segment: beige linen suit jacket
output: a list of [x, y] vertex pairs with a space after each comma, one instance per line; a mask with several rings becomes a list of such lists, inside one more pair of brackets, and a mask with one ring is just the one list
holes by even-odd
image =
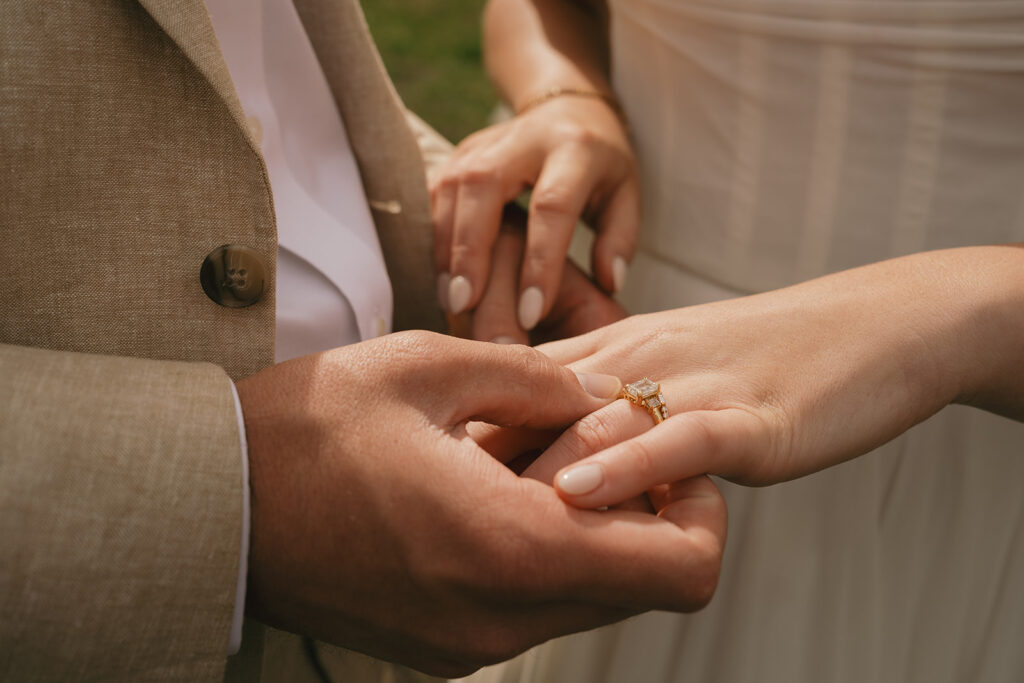
[[[248, 376], [273, 360], [275, 216], [264, 164], [233, 87], [202, 0], [8, 0], [0, 16], [0, 484], [0, 680], [217, 680], [223, 675], [241, 542], [240, 443], [229, 380]], [[346, 124], [375, 219], [395, 293], [395, 328], [441, 328], [429, 263], [430, 225], [423, 164], [415, 134], [378, 58], [355, 0], [294, 0]], [[246, 245], [260, 254], [270, 273], [270, 287], [258, 304], [236, 309], [219, 306], [203, 293], [198, 272], [206, 255], [222, 244]], [[245, 679], [260, 669], [256, 654], [243, 655], [237, 669]], [[259, 649], [258, 634], [247, 638], [244, 650]], [[267, 652], [287, 651], [280, 638]]]

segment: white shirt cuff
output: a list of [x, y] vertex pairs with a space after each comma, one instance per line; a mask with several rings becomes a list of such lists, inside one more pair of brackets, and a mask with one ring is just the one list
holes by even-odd
[[232, 620], [227, 652], [228, 656], [237, 654], [241, 646], [242, 630], [244, 618], [249, 545], [250, 535], [250, 501], [249, 468], [246, 435], [243, 414], [235, 385], [231, 381], [231, 387], [236, 411], [241, 449], [243, 486], [242, 487], [242, 535], [240, 547], [240, 556], [236, 590], [235, 605]]

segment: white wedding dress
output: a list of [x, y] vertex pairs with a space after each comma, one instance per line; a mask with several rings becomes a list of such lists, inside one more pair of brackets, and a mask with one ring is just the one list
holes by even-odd
[[[911, 252], [962, 245], [1024, 241], [1024, 1], [1009, 0], [612, 0], [613, 78], [636, 138], [644, 191], [644, 228], [623, 300], [633, 313], [660, 310], [777, 288], [822, 274]], [[870, 455], [800, 480], [760, 490], [722, 484], [730, 510], [730, 530], [721, 582], [711, 606], [696, 615], [650, 614], [607, 628], [550, 642], [507, 664], [480, 672], [473, 680], [533, 683], [678, 682], [820, 683], [1024, 681], [1024, 425], [965, 407], [951, 407]]]

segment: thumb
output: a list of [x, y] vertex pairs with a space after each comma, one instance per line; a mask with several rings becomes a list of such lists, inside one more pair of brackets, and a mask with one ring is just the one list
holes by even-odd
[[464, 370], [462, 386], [455, 387], [456, 409], [451, 417], [452, 425], [471, 419], [505, 426], [539, 428], [563, 427], [606, 405], [616, 398], [622, 383], [616, 376], [591, 373], [575, 373], [532, 348], [522, 345], [481, 344], [479, 354]]
[[732, 479], [756, 481], [769, 453], [770, 438], [761, 420], [746, 411], [735, 409], [713, 411], [696, 411], [678, 414], [638, 435], [560, 470], [555, 478], [555, 487], [562, 498], [576, 507], [593, 508], [617, 504], [658, 486], [703, 474], [716, 474]]

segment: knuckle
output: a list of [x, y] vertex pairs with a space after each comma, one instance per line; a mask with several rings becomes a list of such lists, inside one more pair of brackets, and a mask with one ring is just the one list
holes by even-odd
[[509, 379], [516, 384], [515, 388], [523, 393], [530, 394], [541, 391], [548, 391], [552, 385], [559, 381], [561, 368], [543, 354], [535, 349], [524, 345], [511, 345], [505, 350], [509, 357], [510, 367], [514, 370], [511, 374]]
[[443, 339], [441, 335], [423, 330], [407, 330], [388, 335], [381, 342], [384, 346], [381, 353], [382, 366], [390, 368], [396, 378], [401, 370], [414, 376], [425, 370], [432, 370], [438, 366], [438, 358], [445, 358]]
[[435, 350], [440, 341], [439, 335], [425, 330], [406, 330], [389, 335], [387, 342], [395, 352], [400, 352], [409, 355], [425, 355]]
[[702, 547], [698, 547], [694, 554], [701, 558], [696, 564], [688, 583], [691, 593], [689, 600], [691, 610], [698, 610], [708, 605], [716, 592], [720, 576], [722, 559], [720, 546], [709, 540]]
[[436, 200], [443, 186], [444, 181], [447, 177], [448, 173], [447, 167], [439, 167], [428, 173], [427, 182], [428, 191], [432, 199]]
[[575, 147], [589, 147], [603, 143], [603, 138], [595, 132], [592, 128], [577, 121], [566, 120], [551, 128], [551, 132], [560, 145]]
[[615, 429], [608, 415], [603, 411], [598, 411], [583, 417], [573, 428], [582, 452], [576, 453], [581, 458], [605, 449], [615, 444], [618, 440], [615, 436]]
[[454, 239], [451, 248], [451, 259], [453, 263], [458, 263], [461, 267], [465, 264], [474, 264], [485, 259], [488, 253], [484, 247], [479, 241], [476, 234], [463, 232]]
[[431, 192], [435, 194], [440, 194], [456, 189], [459, 183], [457, 171], [451, 167], [447, 167], [438, 171], [431, 176]]
[[529, 378], [544, 377], [552, 377], [556, 369], [555, 363], [535, 348], [521, 345], [508, 347], [507, 352], [511, 357], [512, 361], [522, 373], [523, 378], [528, 380], [530, 385], [534, 384]]
[[574, 214], [573, 191], [567, 184], [556, 184], [535, 189], [531, 199], [532, 211], [543, 215], [549, 218], [577, 218]]
[[457, 172], [457, 181], [459, 185], [474, 188], [486, 187], [492, 185], [500, 184], [500, 175], [496, 168], [492, 166], [478, 162], [470, 164], [467, 164], [460, 167]]
[[562, 139], [568, 144], [580, 147], [592, 147], [603, 143], [603, 138], [594, 132], [591, 128], [583, 126], [570, 126], [563, 133]]

